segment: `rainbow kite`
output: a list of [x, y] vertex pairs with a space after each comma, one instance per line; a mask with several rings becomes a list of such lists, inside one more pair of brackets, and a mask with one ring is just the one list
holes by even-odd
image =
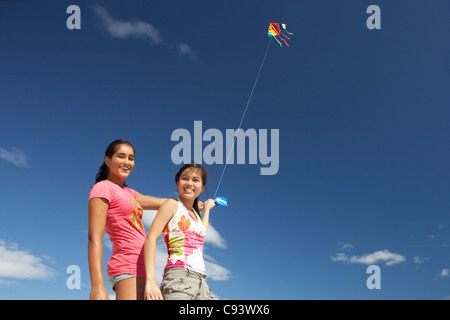
[[270, 22], [268, 30], [268, 37], [272, 37], [276, 40], [280, 47], [282, 47], [282, 43], [279, 40], [279, 39], [285, 42], [285, 43], [288, 47], [289, 45], [285, 39], [290, 40], [290, 38], [281, 31], [281, 28], [283, 29], [285, 30], [287, 34], [291, 35], [294, 33], [289, 33], [286, 29], [286, 24], [281, 24], [280, 28], [280, 24], [278, 23], [274, 23]]
[[[282, 32], [282, 28], [288, 35], [294, 35], [286, 30], [286, 24], [274, 23], [270, 22], [268, 30], [268, 38], [272, 37], [276, 41], [281, 48], [282, 46], [281, 39], [289, 48], [289, 43], [285, 40], [291, 40], [288, 36]], [[254, 82], [253, 87], [248, 100], [242, 116], [240, 121], [239, 130], [246, 113], [249, 105], [253, 95], [253, 92], [255, 88], [268, 53], [269, 48], [272, 41], [269, 39], [267, 46], [266, 52], [259, 68], [259, 71]], [[228, 159], [233, 149], [231, 149], [219, 180], [214, 196], [214, 201], [217, 206], [228, 206], [227, 202], [227, 198], [221, 197], [215, 197], [218, 191], [223, 177], [228, 164]]]

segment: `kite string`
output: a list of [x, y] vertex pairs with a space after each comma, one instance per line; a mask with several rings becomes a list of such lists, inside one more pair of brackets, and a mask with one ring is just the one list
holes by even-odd
[[270, 47], [271, 42], [270, 38], [268, 44], [268, 45], [263, 59], [258, 72], [257, 76], [255, 80], [249, 97], [247, 103], [240, 121], [238, 129], [234, 132], [238, 132], [234, 136], [234, 140], [231, 148], [226, 160], [226, 162], [221, 174], [221, 176], [219, 180], [218, 185], [215, 192], [214, 197], [215, 198], [217, 194], [219, 188], [230, 157], [234, 149], [235, 141], [236, 143], [237, 134], [239, 134], [239, 129], [241, 129], [242, 124], [252, 97], [254, 91], [260, 75], [262, 69], [265, 62], [266, 57]]

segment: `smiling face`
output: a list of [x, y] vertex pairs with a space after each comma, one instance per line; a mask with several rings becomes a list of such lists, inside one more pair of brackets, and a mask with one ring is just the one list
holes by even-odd
[[111, 158], [105, 156], [105, 162], [109, 169], [109, 173], [108, 180], [109, 180], [121, 186], [123, 185], [124, 181], [129, 175], [132, 171], [134, 167], [135, 163], [135, 156], [134, 149], [130, 146], [126, 144], [122, 144], [118, 146], [116, 151]]
[[180, 175], [177, 183], [177, 187], [179, 192], [180, 198], [193, 201], [194, 199], [198, 197], [201, 192], [205, 189], [205, 186], [203, 185], [202, 174], [201, 170], [193, 168], [186, 168]]

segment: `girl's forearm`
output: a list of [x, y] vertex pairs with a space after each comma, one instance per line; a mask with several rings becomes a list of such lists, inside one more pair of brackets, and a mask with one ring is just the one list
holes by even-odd
[[209, 209], [205, 209], [202, 217], [202, 222], [206, 229], [208, 228], [209, 222], [209, 211], [210, 211]]
[[168, 198], [159, 198], [147, 197], [145, 204], [143, 207], [144, 210], [158, 210], [161, 206], [167, 199]]
[[104, 281], [102, 267], [103, 252], [103, 248], [102, 244], [95, 241], [89, 240], [88, 245], [88, 259], [89, 267], [91, 282], [91, 287], [100, 286], [104, 286]]
[[139, 193], [137, 193], [137, 195], [136, 200], [140, 203], [144, 210], [158, 210], [161, 206], [167, 199], [168, 198], [158, 198], [150, 196], [146, 196]]
[[156, 283], [155, 269], [156, 251], [156, 240], [151, 239], [147, 237], [147, 238], [144, 245], [144, 259], [146, 274], [147, 281], [150, 281]]

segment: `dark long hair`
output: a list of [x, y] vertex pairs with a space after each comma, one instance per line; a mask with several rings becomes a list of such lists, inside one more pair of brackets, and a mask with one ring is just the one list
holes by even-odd
[[[180, 170], [178, 172], [175, 177], [175, 182], [178, 183], [180, 177], [183, 172], [187, 169], [197, 169], [201, 171], [202, 185], [202, 186], [206, 186], [208, 173], [206, 169], [201, 165], [197, 163], [193, 162], [192, 163], [188, 163], [182, 166]], [[193, 207], [197, 213], [198, 214], [199, 214], [199, 210], [198, 205], [199, 198], [197, 196], [194, 201]]]
[[[123, 144], [127, 144], [128, 145], [132, 148], [134, 153], [135, 153], [135, 149], [131, 143], [127, 141], [122, 139], [118, 139], [110, 143], [105, 152], [105, 156], [109, 158], [113, 158], [111, 157], [116, 153], [119, 146]], [[95, 183], [102, 181], [107, 179], [109, 175], [109, 169], [105, 162], [103, 162], [103, 163], [100, 167], [95, 178]], [[128, 186], [124, 182], [124, 187]]]

